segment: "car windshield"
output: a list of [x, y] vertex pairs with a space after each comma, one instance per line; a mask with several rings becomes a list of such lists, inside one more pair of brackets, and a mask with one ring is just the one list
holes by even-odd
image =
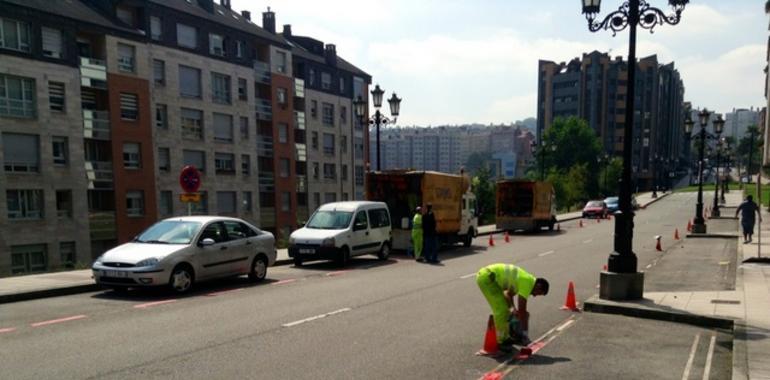
[[134, 242], [141, 243], [170, 244], [189, 244], [194, 237], [198, 232], [202, 225], [200, 222], [182, 221], [162, 221], [153, 225], [146, 230], [134, 239]]
[[345, 229], [349, 224], [353, 214], [352, 212], [344, 211], [320, 211], [315, 212], [306, 225], [307, 228], [318, 229]]
[[588, 207], [603, 207], [604, 205], [604, 203], [600, 201], [590, 201], [592, 202], [587, 202], [589, 203], [585, 206]]
[[619, 200], [618, 197], [612, 197], [605, 199], [604, 203], [611, 204], [618, 203]]

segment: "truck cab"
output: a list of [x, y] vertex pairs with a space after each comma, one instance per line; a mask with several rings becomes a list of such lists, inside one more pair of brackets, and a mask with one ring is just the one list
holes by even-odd
[[461, 216], [461, 223], [458, 235], [462, 236], [464, 246], [468, 247], [472, 243], [472, 239], [476, 237], [478, 232], [478, 213], [477, 202], [475, 194], [468, 190], [463, 196]]

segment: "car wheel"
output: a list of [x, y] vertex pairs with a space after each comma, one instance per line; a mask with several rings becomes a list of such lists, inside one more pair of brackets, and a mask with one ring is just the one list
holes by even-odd
[[382, 246], [377, 256], [381, 260], [386, 260], [389, 258], [390, 252], [390, 247], [388, 243], [387, 242], [382, 245]]
[[474, 233], [473, 229], [470, 229], [467, 234], [466, 234], [463, 242], [463, 246], [466, 247], [470, 247], [472, 243]]
[[301, 257], [297, 256], [296, 256], [293, 258], [294, 266], [299, 267], [303, 265], [303, 261]]
[[172, 290], [177, 293], [186, 293], [192, 288], [194, 280], [194, 275], [192, 270], [189, 266], [185, 265], [181, 265], [174, 268], [170, 278], [169, 285]]
[[350, 260], [350, 252], [349, 247], [345, 246], [340, 249], [339, 256], [337, 261], [338, 265], [343, 267], [348, 265]]
[[248, 276], [250, 280], [255, 282], [259, 282], [265, 279], [267, 273], [267, 269], [268, 265], [266, 258], [260, 254], [254, 259]]

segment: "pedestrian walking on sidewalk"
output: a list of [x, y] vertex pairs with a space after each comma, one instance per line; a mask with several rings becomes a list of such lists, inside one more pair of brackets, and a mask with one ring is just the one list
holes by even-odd
[[436, 264], [440, 263], [437, 256], [437, 243], [436, 221], [435, 216], [432, 210], [432, 204], [428, 203], [426, 206], [426, 212], [423, 218], [424, 251], [425, 259], [428, 263]]
[[[529, 314], [527, 310], [527, 299], [531, 296], [548, 295], [549, 283], [545, 278], [537, 278], [520, 267], [510, 264], [497, 263], [482, 268], [477, 272], [476, 281], [478, 286], [492, 309], [498, 344], [503, 349], [510, 349], [511, 345], [516, 343], [525, 345], [529, 344], [528, 329]], [[517, 342], [510, 336], [509, 325], [509, 320], [513, 315], [518, 319], [521, 332]], [[514, 296], [518, 296], [518, 309], [513, 300]]]
[[412, 227], [411, 232], [412, 244], [411, 249], [414, 254], [414, 258], [419, 261], [423, 261], [422, 255], [423, 251], [423, 219], [421, 207], [418, 206], [414, 211], [415, 213], [412, 219]]
[[736, 211], [735, 217], [737, 218], [740, 211], [741, 216], [741, 223], [744, 239], [744, 244], [747, 244], [751, 242], [755, 223], [755, 212], [759, 217], [760, 223], [762, 220], [760, 210], [757, 204], [753, 200], [753, 196], [748, 195], [745, 201], [740, 204]]

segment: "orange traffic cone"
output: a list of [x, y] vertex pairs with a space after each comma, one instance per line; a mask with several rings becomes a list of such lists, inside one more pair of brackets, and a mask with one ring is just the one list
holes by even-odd
[[560, 308], [563, 310], [568, 310], [578, 312], [581, 310], [577, 306], [574, 290], [574, 285], [572, 281], [569, 282], [567, 297], [566, 295], [565, 305]]
[[489, 236], [488, 245], [489, 247], [493, 247], [495, 246], [493, 236], [491, 233]]
[[661, 242], [661, 236], [657, 235], [659, 236], [656, 236], [656, 250], [658, 251], [662, 251]]
[[477, 352], [477, 355], [494, 355], [498, 354], [499, 349], [498, 347], [496, 333], [493, 316], [491, 314], [488, 319], [487, 330], [486, 330], [483, 348]]
[[505, 231], [504, 236], [504, 240], [506, 243], [510, 243], [510, 237], [508, 231]]
[[674, 239], [676, 240], [680, 240], [679, 231], [678, 233], [678, 228], [675, 229]]
[[692, 224], [691, 220], [688, 220], [687, 229], [688, 232], [692, 232]]

